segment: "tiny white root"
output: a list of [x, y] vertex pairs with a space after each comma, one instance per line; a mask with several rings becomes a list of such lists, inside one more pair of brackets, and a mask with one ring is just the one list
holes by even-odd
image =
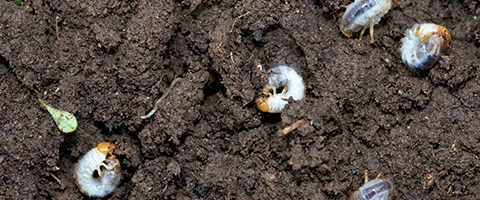
[[179, 77], [175, 79], [174, 80], [169, 87], [162, 97], [156, 101], [156, 102], [153, 109], [146, 115], [139, 117], [142, 119], [146, 119], [150, 117], [156, 112], [161, 101], [167, 97], [171, 90], [172, 90], [174, 85], [179, 81], [183, 80], [184, 79]]

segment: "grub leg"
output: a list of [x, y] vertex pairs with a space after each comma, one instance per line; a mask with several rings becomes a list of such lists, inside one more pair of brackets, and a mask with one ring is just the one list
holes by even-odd
[[264, 87], [266, 88], [273, 91], [273, 95], [276, 95], [276, 87], [275, 86], [267, 85]]
[[288, 87], [286, 86], [285, 86], [282, 91], [282, 94], [284, 94], [288, 91]]
[[370, 30], [369, 28], [370, 36], [370, 43], [374, 43], [374, 24], [372, 21], [370, 24]]
[[102, 162], [101, 166], [106, 167], [104, 168], [110, 171], [112, 170], [120, 164], [118, 160], [117, 159], [113, 159], [114, 163], [113, 165], [109, 166], [107, 164], [103, 163]]
[[100, 167], [104, 165], [100, 165], [96, 167], [98, 168], [96, 169], [98, 173], [99, 176], [102, 177], [103, 177], [104, 173], [103, 170], [102, 172]]
[[368, 174], [368, 170], [365, 170], [364, 173], [365, 183], [369, 182]]
[[363, 35], [366, 30], [367, 26], [363, 27], [360, 33], [359, 38], [359, 42], [361, 42], [363, 37]]
[[376, 177], [376, 179], [381, 178], [382, 177], [382, 173], [380, 172]]

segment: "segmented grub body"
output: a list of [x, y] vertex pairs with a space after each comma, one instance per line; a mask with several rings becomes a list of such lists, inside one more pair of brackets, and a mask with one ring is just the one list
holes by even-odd
[[[291, 96], [293, 100], [300, 100], [304, 97], [305, 93], [305, 86], [302, 77], [292, 68], [288, 66], [284, 65], [280, 65], [272, 68], [267, 71], [268, 75], [268, 84], [264, 87], [262, 92], [259, 97], [255, 99], [258, 108], [263, 112], [276, 113], [280, 113], [288, 102], [288, 100]], [[282, 87], [285, 89], [280, 93], [276, 93], [276, 89]]]
[[365, 184], [356, 191], [350, 196], [350, 200], [391, 200], [394, 195], [394, 187], [393, 183], [389, 180], [380, 177], [383, 175], [379, 174], [376, 178], [377, 179], [369, 180], [368, 176], [368, 172], [366, 169], [364, 172], [365, 182]]
[[391, 182], [385, 179], [375, 179], [368, 182], [364, 185], [357, 191], [352, 195], [351, 200], [389, 200], [392, 198], [394, 186]]
[[91, 197], [102, 197], [111, 193], [119, 184], [121, 177], [121, 171], [120, 164], [113, 154], [115, 147], [114, 143], [106, 142], [100, 142], [97, 147], [92, 149], [79, 160], [75, 167], [74, 174], [75, 182], [82, 192]]
[[345, 36], [351, 37], [354, 32], [361, 30], [359, 38], [361, 40], [364, 32], [368, 28], [370, 28], [370, 42], [373, 43], [374, 41], [374, 25], [379, 23], [382, 17], [391, 9], [392, 5], [392, 0], [355, 0], [354, 2], [347, 6], [347, 8], [341, 19], [340, 24], [340, 29]]
[[427, 70], [431, 68], [438, 60], [441, 55], [449, 48], [451, 41], [451, 35], [449, 30], [445, 27], [440, 25], [429, 23], [422, 24], [416, 24], [411, 28], [407, 30], [405, 36], [402, 40], [402, 46], [401, 50], [403, 62], [413, 69], [418, 70]]

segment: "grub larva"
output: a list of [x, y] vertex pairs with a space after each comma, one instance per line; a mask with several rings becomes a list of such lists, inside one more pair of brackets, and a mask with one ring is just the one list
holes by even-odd
[[378, 23], [381, 19], [389, 10], [392, 6], [392, 0], [355, 0], [354, 2], [347, 6], [345, 13], [344, 13], [340, 22], [340, 29], [343, 34], [348, 37], [351, 37], [354, 32], [361, 30], [359, 40], [361, 40], [364, 33], [367, 28], [369, 28], [370, 34], [370, 43], [374, 43], [374, 25]]
[[[263, 112], [276, 113], [280, 113], [288, 102], [288, 100], [291, 96], [293, 100], [300, 100], [304, 97], [305, 93], [305, 86], [302, 77], [292, 68], [288, 66], [284, 65], [280, 65], [272, 68], [267, 71], [268, 75], [268, 83], [263, 89], [259, 97], [255, 98], [255, 102], [258, 108]], [[275, 89], [283, 87], [283, 91], [277, 94]]]
[[382, 176], [381, 175], [380, 173], [376, 178], [376, 179], [369, 181], [368, 175], [368, 171], [366, 169], [364, 172], [365, 180], [365, 184], [356, 191], [351, 195], [350, 200], [388, 200], [392, 199], [394, 192], [394, 187], [393, 183], [389, 180], [383, 178], [379, 178]]
[[120, 163], [113, 154], [115, 147], [114, 143], [106, 142], [102, 142], [92, 149], [79, 160], [75, 167], [74, 174], [75, 182], [82, 192], [91, 197], [102, 197], [111, 193], [119, 184], [121, 177], [121, 172]]
[[426, 70], [430, 69], [443, 53], [449, 46], [451, 42], [451, 36], [450, 32], [447, 28], [443, 26], [430, 23], [426, 23], [422, 24], [415, 24], [412, 28], [407, 30], [405, 36], [402, 40], [402, 45], [401, 49], [402, 57], [403, 62], [413, 69], [418, 70]]

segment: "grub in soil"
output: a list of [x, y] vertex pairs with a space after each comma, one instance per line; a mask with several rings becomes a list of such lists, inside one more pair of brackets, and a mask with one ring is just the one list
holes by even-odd
[[[26, 1], [20, 6], [13, 1], [1, 1], [0, 7], [0, 147], [0, 199], [86, 199], [74, 183], [73, 170], [77, 160], [100, 141], [113, 142], [117, 147], [115, 152], [124, 173], [120, 184], [107, 199], [346, 199], [364, 183], [363, 173], [366, 169], [372, 174], [381, 173], [393, 182], [397, 199], [478, 199], [479, 184], [480, 96], [479, 59], [480, 33], [478, 1], [415, 1], [395, 0], [391, 9], [375, 26], [374, 43], [344, 36], [338, 25], [344, 11], [340, 5], [347, 5], [353, 1], [177, 1], [167, 0], [151, 2]], [[431, 69], [422, 73], [415, 72], [402, 62], [400, 47], [406, 30], [418, 23], [441, 24], [450, 30], [452, 37], [450, 47]], [[289, 100], [281, 114], [260, 113], [253, 101], [265, 85], [267, 70], [277, 65], [290, 65], [304, 78], [306, 98], [297, 101]], [[42, 99], [74, 114], [78, 121], [77, 131], [62, 135], [48, 113], [38, 104], [37, 99]], [[164, 96], [155, 113], [147, 119], [139, 119], [155, 107], [155, 101]], [[178, 76], [184, 79], [168, 90]]]

